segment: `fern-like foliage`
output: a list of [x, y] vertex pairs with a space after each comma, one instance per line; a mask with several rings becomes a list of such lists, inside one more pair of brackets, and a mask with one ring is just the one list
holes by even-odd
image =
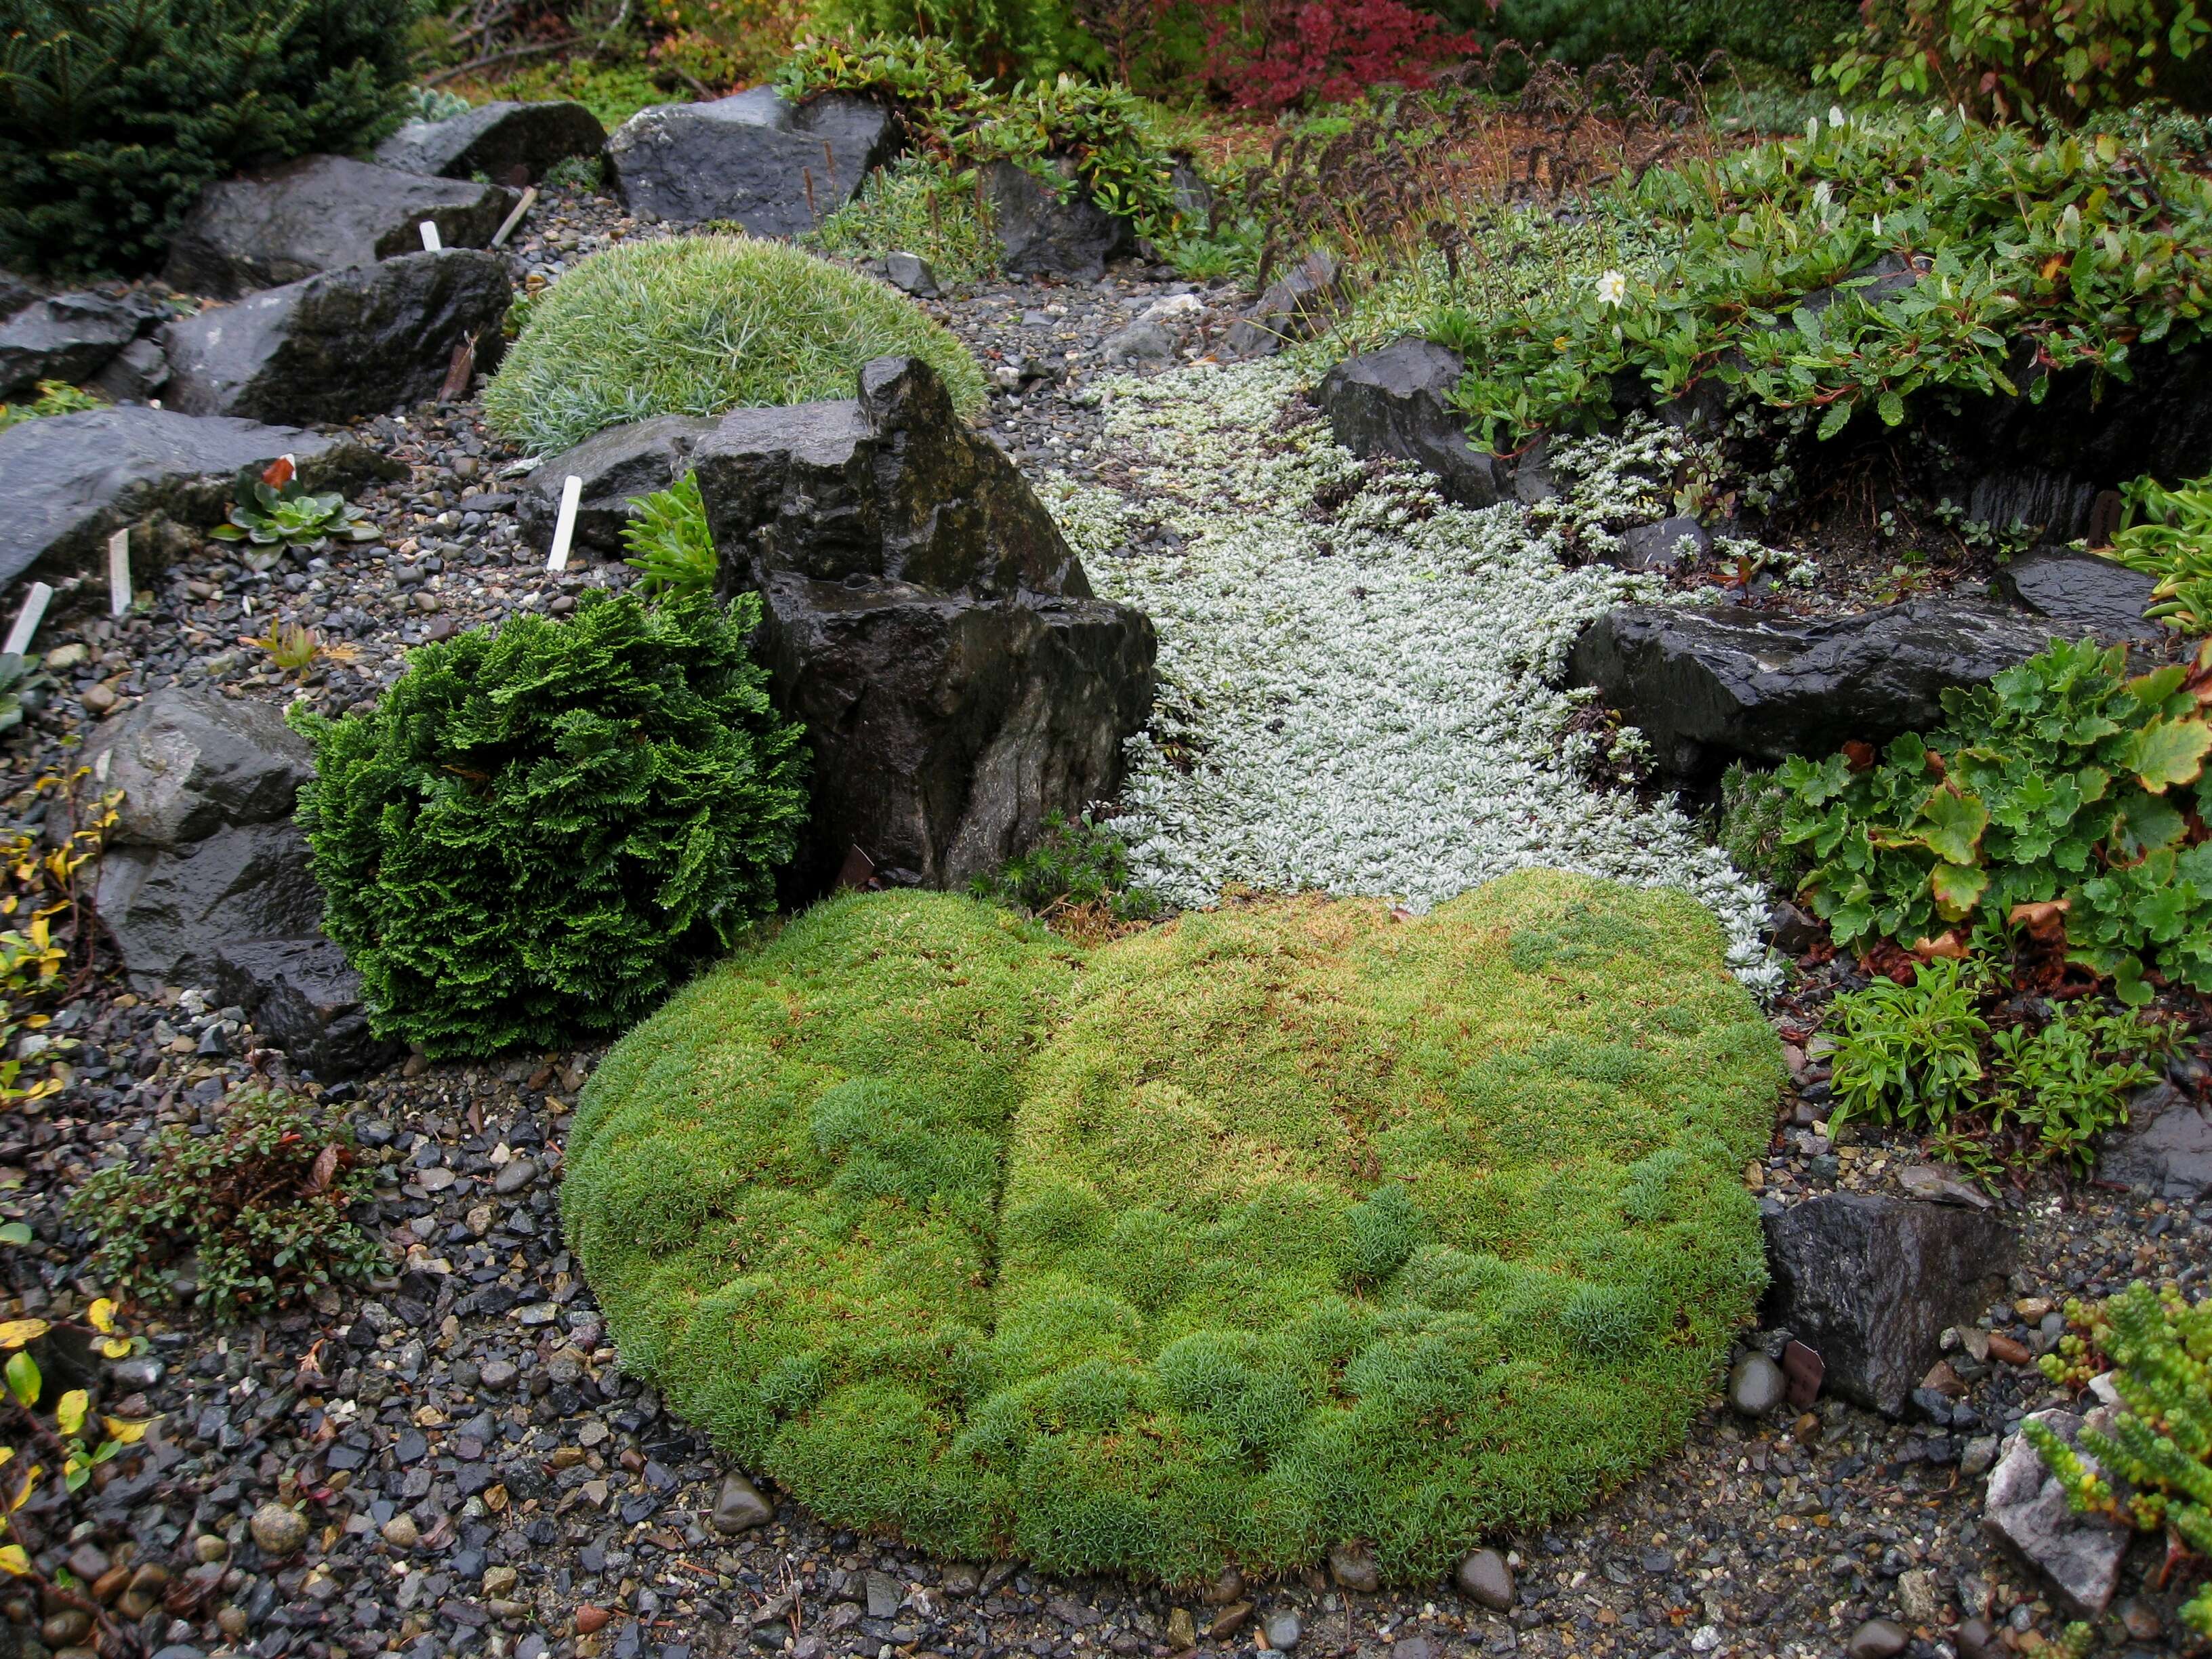
[[[2053, 1382], [2082, 1382], [2095, 1370], [2098, 1355], [2110, 1358], [2112, 1382], [2123, 1404], [2109, 1434], [2085, 1427], [2080, 1447], [2130, 1489], [2125, 1497], [2045, 1425], [2030, 1421], [2022, 1430], [2057, 1476], [2075, 1510], [2106, 1515], [2147, 1531], [2164, 1528], [2176, 1543], [2212, 1559], [2212, 1297], [2190, 1305], [2174, 1286], [2157, 1291], [2140, 1282], [2095, 1310], [2070, 1303], [2066, 1312], [2077, 1328], [2042, 1364]], [[2203, 1635], [2212, 1636], [2212, 1582], [2208, 1582], [2180, 1611], [2183, 1620]]]

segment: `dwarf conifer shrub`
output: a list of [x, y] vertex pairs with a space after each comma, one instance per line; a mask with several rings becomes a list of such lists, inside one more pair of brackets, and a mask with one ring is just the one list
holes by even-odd
[[0, 262], [64, 271], [137, 269], [154, 262], [201, 187], [246, 163], [319, 151], [353, 152], [371, 144], [399, 122], [410, 31], [419, 0], [10, 0], [0, 11]]
[[800, 728], [778, 720], [745, 641], [757, 622], [757, 596], [744, 595], [726, 611], [704, 594], [679, 595], [653, 609], [633, 595], [586, 590], [570, 620], [523, 616], [422, 647], [375, 710], [335, 722], [299, 708], [294, 723], [315, 744], [318, 775], [300, 804], [317, 875], [326, 894], [325, 929], [362, 975], [374, 1028], [439, 1054], [480, 1054], [623, 1030], [646, 1012], [701, 957], [726, 947], [774, 902], [774, 872], [791, 857], [807, 809]]
[[693, 984], [614, 1048], [585, 1092], [569, 1140], [564, 1220], [625, 1358], [727, 1453], [783, 1484], [833, 1525], [888, 1528], [945, 1554], [1019, 1553], [1054, 1571], [1128, 1571], [1171, 1580], [1310, 1563], [1333, 1542], [1367, 1540], [1393, 1578], [1431, 1574], [1480, 1536], [1573, 1510], [1677, 1443], [1764, 1280], [1757, 1211], [1737, 1172], [1765, 1143], [1781, 1072], [1778, 1041], [1727, 969], [1720, 927], [1687, 896], [1524, 871], [1405, 922], [1373, 902], [1278, 901], [1194, 914], [1088, 952], [1001, 908], [943, 894], [846, 895]]
[[497, 429], [540, 453], [561, 450], [610, 427], [669, 414], [712, 416], [741, 406], [776, 405], [851, 396], [860, 367], [880, 356], [917, 356], [931, 363], [962, 413], [973, 413], [985, 396], [981, 370], [957, 337], [887, 285], [778, 242], [732, 235], [700, 235], [617, 247], [587, 258], [531, 305], [523, 330], [484, 393], [486, 416]]

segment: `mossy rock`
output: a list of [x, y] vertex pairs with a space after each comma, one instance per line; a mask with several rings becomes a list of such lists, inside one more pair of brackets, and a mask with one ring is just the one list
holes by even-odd
[[947, 1556], [1024, 1555], [1053, 1571], [1125, 1571], [1171, 1581], [1310, 1563], [1336, 1541], [1366, 1540], [1392, 1577], [1429, 1576], [1481, 1536], [1573, 1511], [1677, 1445], [1764, 1281], [1759, 1222], [1738, 1171], [1764, 1145], [1782, 1072], [1778, 1041], [1725, 966], [1720, 927], [1686, 896], [1528, 871], [1407, 921], [1372, 902], [1289, 899], [1199, 914], [1087, 953], [1000, 910], [951, 896], [905, 893], [836, 898], [690, 988], [616, 1047], [585, 1092], [570, 1139], [565, 1220], [631, 1370], [748, 1468], [775, 1479], [833, 1525], [888, 1529]]

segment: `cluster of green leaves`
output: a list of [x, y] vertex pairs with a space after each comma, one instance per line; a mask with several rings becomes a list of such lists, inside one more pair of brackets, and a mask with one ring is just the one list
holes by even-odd
[[696, 234], [677, 239], [626, 244], [586, 258], [529, 306], [520, 334], [484, 392], [485, 416], [496, 429], [541, 453], [565, 449], [607, 428], [671, 413], [706, 416], [743, 407], [851, 397], [862, 364], [882, 356], [916, 356], [930, 362], [963, 415], [980, 408], [985, 395], [982, 372], [964, 344], [904, 295], [878, 281], [782, 243], [738, 235]]
[[1490, 46], [1506, 40], [1538, 46], [1546, 56], [1587, 65], [1613, 53], [1637, 61], [1656, 51], [1694, 62], [1717, 50], [1744, 64], [1766, 64], [1802, 76], [1853, 17], [1852, 0], [1437, 0], [1430, 8]]
[[647, 593], [698, 594], [713, 589], [718, 569], [718, 559], [695, 474], [687, 473], [667, 489], [631, 499], [635, 512], [621, 530], [629, 566], [641, 573], [641, 585]]
[[[2069, 1301], [2065, 1312], [2075, 1328], [2040, 1364], [2052, 1382], [2080, 1387], [2108, 1365], [2121, 1406], [2109, 1433], [2084, 1427], [2076, 1447], [2069, 1445], [2047, 1426], [2031, 1419], [2023, 1431], [2063, 1486], [2072, 1508], [2151, 1532], [2166, 1531], [2172, 1545], [2212, 1558], [2212, 1298], [2190, 1304], [2175, 1285], [2157, 1290], [2140, 1282], [2097, 1307]], [[2203, 1636], [2212, 1637], [2212, 1581], [2207, 1581], [2179, 1610], [2182, 1621]], [[2080, 1454], [2085, 1451], [2102, 1466], [2094, 1471]]]
[[232, 1093], [210, 1134], [179, 1124], [161, 1131], [137, 1158], [105, 1165], [92, 1174], [69, 1201], [69, 1212], [89, 1237], [98, 1272], [119, 1289], [143, 1297], [167, 1297], [183, 1273], [194, 1282], [193, 1304], [216, 1313], [259, 1312], [305, 1298], [337, 1284], [362, 1281], [381, 1270], [386, 1258], [377, 1240], [350, 1218], [352, 1208], [374, 1196], [369, 1176], [357, 1164], [349, 1129], [321, 1120], [308, 1102], [282, 1089], [248, 1088]]
[[970, 889], [976, 897], [1009, 904], [1042, 917], [1072, 910], [1097, 910], [1117, 922], [1148, 921], [1163, 908], [1157, 896], [1130, 881], [1127, 843], [1110, 830], [1094, 823], [1087, 812], [1073, 823], [1056, 811], [1048, 814], [1036, 844], [992, 875], [976, 877]]
[[421, 647], [374, 711], [332, 722], [295, 703], [292, 719], [316, 746], [317, 777], [301, 793], [301, 814], [326, 902], [325, 928], [362, 974], [373, 1028], [438, 1054], [487, 1054], [521, 1044], [538, 1048], [624, 1030], [702, 959], [726, 947], [774, 902], [775, 872], [790, 860], [808, 809], [801, 728], [777, 718], [747, 642], [758, 621], [758, 595], [743, 595], [726, 611], [708, 594], [680, 593], [651, 607], [635, 594], [587, 589], [567, 620], [523, 615]]
[[876, 258], [894, 252], [909, 252], [927, 258], [940, 283], [962, 283], [984, 279], [998, 268], [999, 246], [992, 234], [988, 204], [979, 201], [971, 177], [963, 183], [960, 171], [939, 156], [905, 155], [871, 173], [855, 197], [800, 239], [803, 245], [823, 254], [856, 260]]
[[2118, 562], [2158, 580], [2154, 603], [2146, 612], [2192, 637], [2212, 635], [2212, 478], [2201, 478], [2168, 489], [2147, 475], [2123, 487], [2124, 520], [2106, 554]]
[[[1455, 400], [1484, 446], [1494, 448], [1551, 428], [1594, 428], [1614, 418], [1622, 384], [1640, 381], [1654, 398], [1671, 399], [1713, 381], [1734, 398], [1779, 410], [1819, 410], [1819, 435], [1831, 437], [1863, 410], [1895, 426], [1919, 393], [2045, 395], [2051, 373], [2081, 368], [2129, 380], [2146, 351], [2180, 349], [2207, 337], [2207, 290], [2212, 290], [2212, 183], [2164, 154], [2131, 150], [2111, 135], [2041, 137], [2021, 127], [1982, 128], [1942, 110], [1913, 118], [1837, 112], [1809, 121], [1805, 135], [1649, 172], [1604, 203], [1661, 248], [1643, 268], [1496, 315], [1443, 307], [1429, 331], [1469, 359]], [[1881, 260], [1917, 280], [1869, 293]]]
[[1376, 901], [1236, 902], [1085, 950], [994, 905], [910, 890], [838, 896], [697, 981], [613, 1048], [584, 1092], [568, 1142], [563, 1219], [625, 1360], [720, 1447], [838, 1526], [895, 1530], [915, 1547], [966, 1558], [1018, 1553], [1053, 1572], [1127, 1571], [1175, 1582], [1299, 1566], [1339, 1541], [1366, 1540], [1393, 1580], [1432, 1575], [1480, 1538], [1573, 1511], [1680, 1443], [1764, 1278], [1756, 1210], [1739, 1170], [1765, 1141], [1781, 1074], [1779, 1040], [1728, 971], [1720, 928], [1688, 896], [1524, 871], [1405, 922]]
[[0, 404], [0, 432], [28, 419], [86, 411], [103, 407], [101, 399], [63, 381], [44, 380], [36, 383], [37, 396], [30, 402], [20, 404]]
[[1932, 734], [1904, 733], [1881, 756], [1848, 750], [1818, 762], [1793, 757], [1777, 775], [1789, 795], [1784, 842], [1807, 848], [1814, 861], [1805, 890], [1840, 945], [1963, 943], [1983, 951], [1996, 947], [2014, 928], [2062, 933], [2068, 960], [2112, 979], [2117, 995], [2134, 1005], [2151, 999], [2149, 975], [2212, 993], [2212, 846], [2203, 829], [2212, 806], [2203, 763], [2212, 746], [2212, 643], [2191, 669], [2174, 664], [2130, 679], [2124, 648], [2064, 643], [1998, 674], [1987, 687], [1944, 692], [1947, 723]]
[[410, 32], [420, 0], [12, 0], [0, 25], [0, 262], [58, 270], [132, 270], [155, 262], [201, 187], [251, 161], [319, 152], [352, 153], [373, 143], [400, 120]]
[[823, 33], [920, 45], [933, 57], [984, 79], [1049, 79], [1069, 69], [1098, 69], [1103, 57], [1098, 46], [1076, 20], [1066, 0], [824, 0], [817, 15]]
[[[1183, 228], [1184, 213], [1175, 185], [1175, 164], [1141, 100], [1125, 88], [1066, 76], [1016, 83], [1008, 92], [976, 80], [937, 40], [875, 36], [817, 40], [804, 45], [784, 65], [777, 83], [795, 100], [836, 90], [875, 99], [894, 112], [909, 143], [952, 165], [954, 186], [973, 189], [976, 170], [1001, 160], [1020, 166], [1060, 194], [1080, 188], [1102, 209], [1127, 217], [1146, 235], [1170, 236]], [[1054, 163], [1067, 164], [1073, 177], [1064, 177]]]
[[310, 493], [292, 476], [277, 485], [250, 471], [240, 479], [239, 497], [233, 503], [226, 522], [208, 532], [213, 539], [277, 552], [290, 549], [313, 551], [326, 547], [333, 538], [356, 543], [375, 540], [380, 532], [360, 509], [346, 502], [340, 492]]
[[1931, 99], [2001, 118], [2021, 117], [2075, 120], [2092, 111], [2126, 106], [2158, 93], [2191, 94], [2204, 90], [2201, 66], [2191, 62], [2211, 44], [2212, 19], [2197, 0], [1867, 0], [1857, 30], [1817, 73], [1847, 96], [1863, 88], [1887, 98]]
[[1831, 1124], [1863, 1114], [1942, 1139], [1975, 1164], [1988, 1162], [1987, 1137], [2009, 1134], [2029, 1159], [2064, 1158], [2086, 1172], [2094, 1163], [2096, 1136], [2127, 1121], [2130, 1094], [2158, 1079], [2145, 1056], [2171, 1049], [2171, 1027], [2131, 1012], [2113, 1012], [2089, 1002], [1994, 1031], [1982, 1008], [1992, 981], [1984, 965], [1939, 957], [1917, 967], [1910, 985], [1883, 979], [1836, 999], [1832, 1084], [1838, 1103]]

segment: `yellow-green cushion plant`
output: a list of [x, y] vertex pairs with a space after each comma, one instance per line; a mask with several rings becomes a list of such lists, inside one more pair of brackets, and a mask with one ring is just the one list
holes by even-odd
[[1778, 1042], [1725, 966], [1721, 928], [1688, 897], [1539, 871], [1510, 876], [1410, 921], [1376, 902], [1285, 900], [1197, 914], [1087, 953], [999, 908], [944, 894], [845, 896], [692, 985], [616, 1047], [585, 1093], [569, 1143], [566, 1223], [623, 1356], [724, 1449], [841, 1526], [888, 1528], [945, 1554], [1020, 1553], [1054, 1571], [1122, 1570], [1180, 1582], [1237, 1562], [1282, 1569], [1359, 1539], [1395, 1578], [1430, 1573], [1483, 1534], [1571, 1511], [1675, 1446], [1763, 1281], [1758, 1216], [1737, 1172], [1764, 1146], [1780, 1074]]

